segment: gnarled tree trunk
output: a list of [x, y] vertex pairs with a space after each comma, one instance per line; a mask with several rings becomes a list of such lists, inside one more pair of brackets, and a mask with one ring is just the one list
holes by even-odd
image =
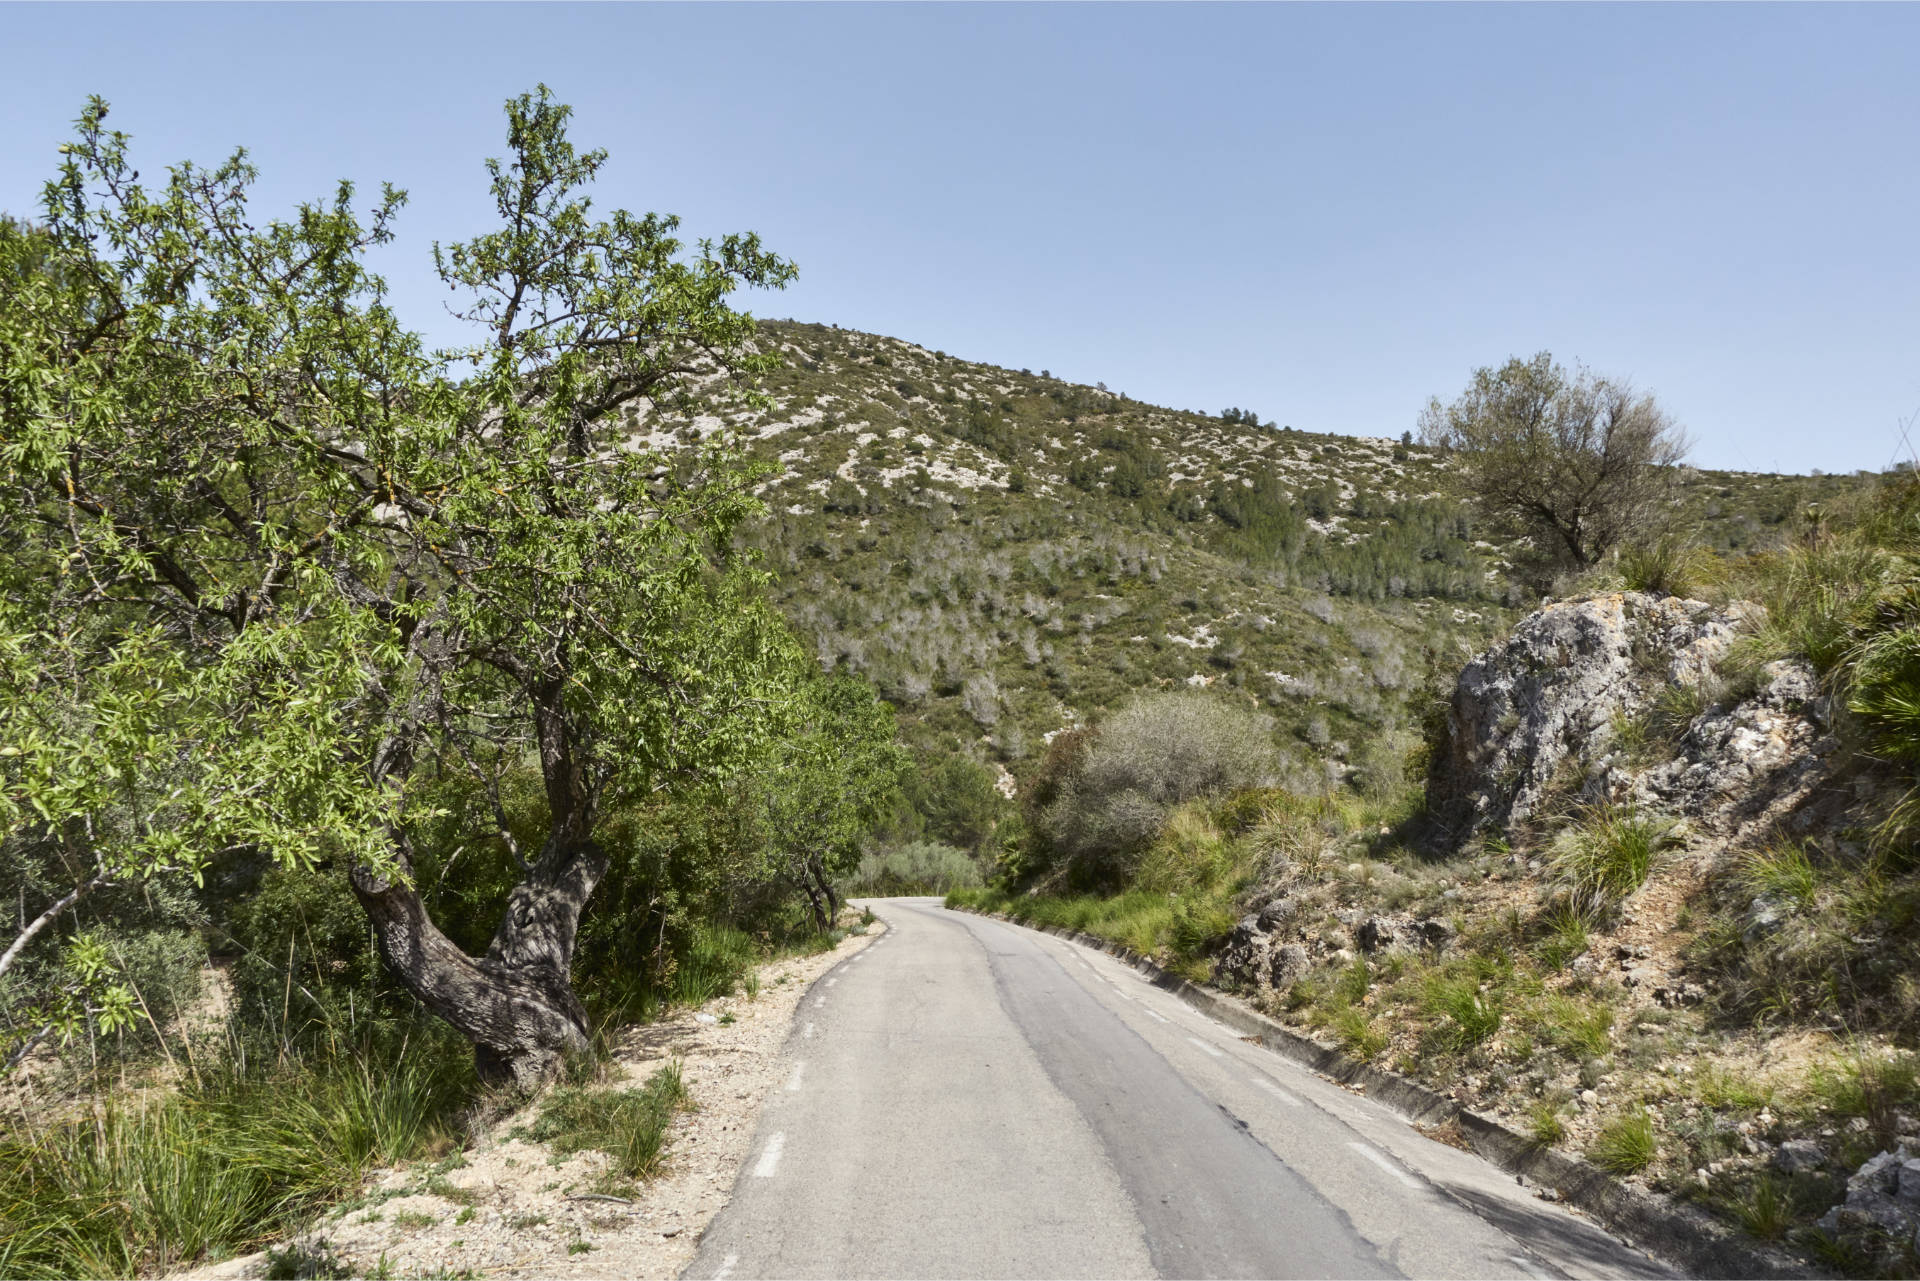
[[413, 995], [474, 1043], [478, 1073], [484, 1083], [532, 1090], [553, 1074], [564, 1055], [590, 1050], [590, 1031], [584, 1008], [572, 990], [569, 971], [580, 913], [608, 865], [605, 851], [591, 841], [565, 848], [551, 847], [510, 895], [506, 912], [484, 958], [470, 958], [436, 927], [412, 886], [356, 867], [351, 874], [352, 889], [372, 920], [384, 959]]

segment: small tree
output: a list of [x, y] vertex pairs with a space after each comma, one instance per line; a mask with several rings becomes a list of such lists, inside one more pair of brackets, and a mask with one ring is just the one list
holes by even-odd
[[1502, 367], [1477, 369], [1464, 393], [1449, 406], [1432, 399], [1418, 421], [1423, 442], [1453, 453], [1462, 489], [1490, 517], [1531, 538], [1539, 555], [1550, 564], [1585, 568], [1624, 542], [1662, 523], [1689, 444], [1682, 432], [1650, 396], [1637, 393], [1628, 383], [1562, 367], [1544, 351], [1529, 360], [1511, 359]]
[[[395, 319], [364, 261], [404, 199], [389, 188], [364, 224], [348, 188], [281, 221], [256, 220], [246, 205], [254, 173], [241, 154], [212, 171], [185, 165], [145, 186], [94, 99], [46, 196], [43, 234], [0, 224], [0, 844], [62, 842], [75, 893], [240, 851], [345, 870], [393, 971], [419, 999], [473, 1042], [483, 1078], [532, 1084], [589, 1037], [569, 970], [581, 911], [610, 864], [599, 834], [605, 814], [683, 776], [724, 777], [780, 732], [805, 671], [787, 629], [758, 598], [759, 578], [726, 551], [761, 476], [722, 440], [680, 458], [636, 450], [624, 410], [673, 402], [692, 378], [764, 366], [744, 351], [753, 323], [726, 302], [740, 286], [782, 286], [794, 271], [747, 234], [683, 249], [671, 218], [616, 213], [595, 221], [581, 192], [606, 158], [566, 141], [567, 110], [542, 90], [507, 103], [509, 160], [488, 162], [501, 228], [435, 254], [483, 339], [470, 350], [433, 356]], [[412, 844], [432, 813], [425, 783], [448, 772], [468, 776], [522, 873], [484, 956], [467, 956], [431, 920], [413, 880]], [[537, 846], [518, 843], [499, 802], [502, 778], [525, 765], [538, 770], [547, 813]]]
[[783, 742], [772, 751], [764, 767], [740, 786], [742, 800], [761, 824], [772, 875], [796, 888], [808, 899], [817, 929], [829, 929], [841, 903], [836, 882], [854, 870], [863, 851], [865, 836], [895, 802], [907, 759], [896, 743], [892, 711], [865, 683], [842, 674], [821, 678], [806, 691]]

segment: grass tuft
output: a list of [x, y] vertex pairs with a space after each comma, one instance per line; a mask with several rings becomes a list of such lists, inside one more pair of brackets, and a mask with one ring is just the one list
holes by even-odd
[[1644, 884], [1673, 828], [1671, 821], [1625, 809], [1602, 807], [1591, 812], [1585, 822], [1568, 828], [1555, 841], [1551, 872], [1564, 891], [1569, 910], [1581, 914], [1607, 913]]
[[471, 1060], [449, 1032], [428, 1031], [426, 1039], [305, 1060], [291, 1059], [262, 1072], [228, 1068], [190, 1080], [176, 1093], [131, 1105], [109, 1104], [95, 1117], [0, 1142], [0, 1276], [24, 1277], [156, 1275], [206, 1258], [260, 1248], [356, 1188], [368, 1167], [404, 1160], [445, 1145], [455, 1114], [472, 1094]]
[[1624, 1176], [1638, 1173], [1652, 1164], [1658, 1151], [1653, 1123], [1649, 1114], [1642, 1109], [1614, 1117], [1602, 1128], [1588, 1154], [1597, 1165], [1613, 1174]]
[[1444, 1019], [1450, 1038], [1457, 1047], [1465, 1048], [1479, 1045], [1489, 1040], [1500, 1027], [1502, 1016], [1498, 993], [1490, 987], [1484, 991], [1473, 975], [1451, 977], [1434, 974], [1428, 978], [1422, 993], [1422, 1002], [1428, 1012]]
[[1545, 1100], [1534, 1102], [1528, 1113], [1529, 1128], [1534, 1142], [1542, 1147], [1551, 1147], [1562, 1141], [1566, 1133], [1565, 1124], [1557, 1108]]
[[553, 1091], [528, 1133], [532, 1139], [550, 1144], [555, 1154], [562, 1157], [583, 1149], [603, 1150], [613, 1159], [608, 1174], [615, 1182], [648, 1178], [655, 1170], [664, 1148], [666, 1128], [675, 1114], [691, 1105], [677, 1060], [655, 1072], [641, 1089], [620, 1091], [569, 1087]]

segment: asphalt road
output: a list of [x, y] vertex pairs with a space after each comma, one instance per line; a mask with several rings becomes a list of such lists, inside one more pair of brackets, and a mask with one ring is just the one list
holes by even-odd
[[790, 1080], [769, 1099], [731, 1200], [709, 1228], [686, 1277], [1608, 1277], [1672, 1275], [1664, 1268], [1572, 1213], [1534, 1198], [1480, 1158], [1425, 1138], [1401, 1117], [1239, 1037], [1108, 956], [1041, 933], [942, 908], [936, 899], [894, 899], [871, 904], [890, 929], [880, 941], [819, 979], [796, 1013]]

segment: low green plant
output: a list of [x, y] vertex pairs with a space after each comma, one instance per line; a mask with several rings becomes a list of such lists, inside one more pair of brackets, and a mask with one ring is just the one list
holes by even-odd
[[1804, 846], [1796, 842], [1782, 842], [1745, 852], [1739, 863], [1739, 874], [1744, 887], [1755, 896], [1768, 896], [1804, 909], [1813, 907], [1821, 885], [1821, 879]]
[[1695, 720], [1714, 706], [1723, 691], [1715, 680], [1699, 678], [1669, 682], [1662, 686], [1641, 718], [1645, 743], [1643, 753], [1658, 745], [1674, 746], [1678, 744]]
[[1546, 1100], [1538, 1100], [1530, 1107], [1528, 1113], [1528, 1124], [1530, 1133], [1535, 1143], [1543, 1147], [1555, 1146], [1565, 1137], [1566, 1127], [1558, 1109]]
[[1814, 1066], [1808, 1077], [1810, 1099], [1817, 1108], [1837, 1116], [1863, 1118], [1876, 1141], [1889, 1148], [1898, 1140], [1900, 1112], [1920, 1100], [1920, 1055], [1899, 1051], [1881, 1052], [1862, 1047], [1836, 1061]]
[[1693, 1078], [1693, 1097], [1711, 1108], [1737, 1108], [1743, 1112], [1756, 1112], [1774, 1103], [1774, 1085], [1762, 1077], [1747, 1076], [1721, 1068], [1708, 1068]]
[[691, 1104], [677, 1060], [656, 1071], [639, 1090], [613, 1090], [571, 1087], [556, 1089], [547, 1099], [527, 1136], [548, 1145], [559, 1158], [583, 1149], [604, 1150], [612, 1159], [608, 1174], [613, 1181], [638, 1180], [652, 1175], [663, 1152], [667, 1127], [673, 1116]]
[[0, 1140], [0, 1276], [21, 1277], [157, 1275], [215, 1254], [244, 1253], [284, 1235], [317, 1210], [356, 1191], [367, 1168], [403, 1160], [445, 1143], [473, 1088], [471, 1060], [452, 1031], [427, 1023], [400, 1037], [337, 1044], [333, 1052], [275, 1058], [238, 1044], [227, 1065], [189, 1076], [176, 1092], [126, 1104], [108, 1103], [98, 1116]]
[[1646, 1169], [1657, 1157], [1658, 1149], [1652, 1117], [1644, 1110], [1639, 1109], [1614, 1117], [1604, 1125], [1588, 1152], [1589, 1158], [1602, 1168], [1617, 1175], [1631, 1175]]
[[1669, 533], [1649, 542], [1636, 543], [1623, 548], [1618, 554], [1617, 567], [1623, 586], [1629, 590], [1683, 597], [1693, 596], [1718, 584], [1723, 578], [1718, 559], [1711, 551]]
[[1346, 1006], [1332, 1013], [1328, 1021], [1328, 1026], [1344, 1049], [1355, 1058], [1370, 1060], [1390, 1046], [1390, 1037], [1375, 1026], [1364, 1010], [1356, 1006]]
[[313, 1248], [297, 1243], [268, 1249], [262, 1275], [265, 1281], [343, 1281], [352, 1275], [350, 1268], [334, 1256], [324, 1243]]
[[1550, 872], [1560, 886], [1569, 910], [1582, 915], [1608, 912], [1643, 885], [1674, 828], [1671, 821], [1629, 809], [1606, 806], [1591, 810], [1584, 821], [1565, 829], [1554, 842]]
[[1543, 963], [1555, 970], [1562, 969], [1575, 958], [1586, 953], [1590, 946], [1589, 922], [1587, 917], [1566, 901], [1551, 905], [1542, 918], [1546, 933], [1535, 946], [1535, 953]]
[[1795, 1216], [1794, 1200], [1785, 1184], [1773, 1174], [1763, 1174], [1746, 1184], [1729, 1200], [1734, 1216], [1748, 1233], [1762, 1240], [1774, 1241], [1783, 1238], [1793, 1223]]
[[1556, 994], [1548, 997], [1541, 1013], [1540, 1032], [1545, 1039], [1577, 1060], [1605, 1057], [1612, 1049], [1611, 1029], [1614, 1017], [1614, 1011], [1605, 1005], [1586, 1002], [1574, 997]]
[[1210, 898], [1181, 899], [1174, 907], [1169, 941], [1176, 955], [1194, 957], [1211, 951], [1231, 933], [1237, 920], [1230, 903]]
[[1428, 977], [1421, 994], [1421, 1004], [1427, 1013], [1442, 1019], [1447, 1038], [1456, 1048], [1468, 1048], [1485, 1043], [1498, 1031], [1502, 1021], [1499, 993], [1491, 988], [1485, 991], [1473, 975], [1448, 976], [1436, 974]]

